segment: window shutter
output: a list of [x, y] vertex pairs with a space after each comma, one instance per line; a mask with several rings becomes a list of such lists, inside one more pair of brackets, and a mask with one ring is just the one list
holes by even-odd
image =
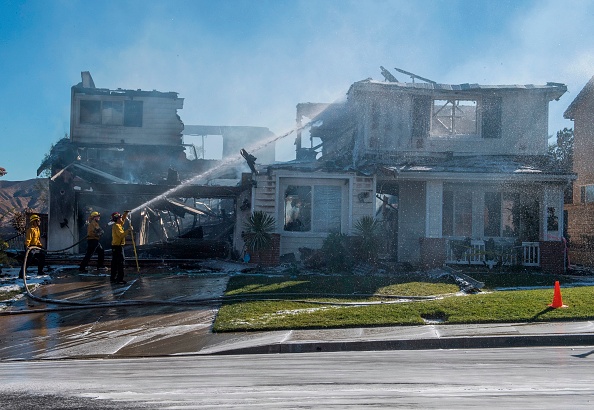
[[497, 97], [489, 97], [483, 99], [482, 126], [482, 134], [483, 138], [501, 138], [501, 98]]
[[417, 96], [413, 98], [413, 112], [412, 135], [412, 146], [418, 148], [423, 148], [425, 140], [428, 137], [430, 129], [431, 109], [432, 99], [428, 96]]

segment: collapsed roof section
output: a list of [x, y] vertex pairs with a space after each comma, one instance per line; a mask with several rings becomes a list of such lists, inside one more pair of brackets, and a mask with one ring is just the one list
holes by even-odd
[[[367, 79], [353, 83], [346, 94], [346, 101], [331, 103], [302, 103], [297, 106], [297, 159], [302, 162], [318, 160], [332, 161], [343, 167], [361, 167], [371, 161], [388, 165], [403, 158], [438, 156], [454, 153], [458, 156], [542, 156], [547, 154], [548, 128], [548, 103], [558, 99], [568, 90], [564, 84], [549, 82], [543, 85], [517, 85], [441, 84], [399, 69], [398, 71], [412, 76], [413, 82], [407, 83], [400, 82], [382, 67], [386, 82]], [[309, 133], [310, 147], [302, 148], [302, 138]], [[414, 82], [416, 78], [425, 82]]]

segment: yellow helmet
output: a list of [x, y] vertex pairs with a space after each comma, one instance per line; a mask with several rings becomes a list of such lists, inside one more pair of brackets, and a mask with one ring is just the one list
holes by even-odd
[[35, 220], [40, 220], [40, 217], [37, 215], [35, 214], [30, 217], [30, 222], [37, 221]]
[[92, 211], [94, 212], [91, 212], [90, 216], [91, 218], [100, 216], [100, 213], [96, 211]]

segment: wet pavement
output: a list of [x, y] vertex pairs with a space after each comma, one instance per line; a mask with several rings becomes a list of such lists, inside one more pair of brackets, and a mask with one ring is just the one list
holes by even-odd
[[0, 311], [0, 360], [25, 360], [151, 357], [197, 355], [328, 352], [349, 351], [478, 348], [538, 346], [577, 346], [594, 345], [594, 323], [590, 321], [572, 322], [453, 325], [430, 324], [419, 326], [275, 331], [212, 334], [212, 326], [230, 275], [245, 269], [245, 265], [218, 261], [212, 261], [195, 268], [164, 267], [145, 269], [140, 273], [127, 273], [125, 285], [110, 285], [108, 273], [80, 273], [73, 267], [58, 269], [51, 275], [51, 281], [35, 288], [32, 292], [36, 299], [23, 298]]
[[[0, 360], [23, 360], [102, 357], [134, 357], [172, 355], [197, 352], [206, 344], [218, 307], [217, 302], [200, 302], [223, 295], [230, 273], [194, 270], [166, 269], [148, 273], [127, 273], [125, 285], [111, 285], [108, 274], [79, 273], [77, 268], [60, 269], [52, 275], [51, 282], [38, 287], [32, 292], [35, 297], [49, 299], [48, 303], [28, 298], [19, 300], [3, 310], [0, 317]], [[76, 303], [84, 303], [89, 305], [72, 305]]]

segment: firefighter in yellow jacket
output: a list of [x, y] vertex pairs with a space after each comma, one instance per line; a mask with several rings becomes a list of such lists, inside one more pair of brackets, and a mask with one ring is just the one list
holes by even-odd
[[125, 258], [123, 249], [125, 244], [127, 235], [132, 232], [132, 228], [124, 229], [124, 223], [130, 211], [125, 211], [123, 215], [117, 212], [112, 213], [111, 217], [112, 227], [112, 241], [111, 245], [112, 253], [110, 282], [120, 284], [125, 284], [124, 275], [124, 264]]
[[87, 249], [84, 257], [80, 265], [79, 270], [81, 272], [85, 272], [91, 258], [94, 253], [97, 253], [98, 258], [97, 265], [97, 270], [106, 270], [104, 263], [104, 250], [100, 242], [100, 238], [104, 231], [99, 225], [100, 217], [100, 213], [94, 210], [90, 215], [87, 228]]
[[[41, 236], [39, 227], [40, 223], [40, 217], [34, 214], [30, 217], [29, 224], [26, 230], [24, 244], [26, 249], [30, 247], [43, 248], [43, 246], [40, 240]], [[37, 262], [38, 271], [37, 274], [42, 276], [45, 263], [45, 252], [42, 250], [32, 249], [27, 257], [27, 265], [30, 265], [30, 262]], [[23, 278], [27, 268], [24, 263], [19, 273], [19, 278]]]

